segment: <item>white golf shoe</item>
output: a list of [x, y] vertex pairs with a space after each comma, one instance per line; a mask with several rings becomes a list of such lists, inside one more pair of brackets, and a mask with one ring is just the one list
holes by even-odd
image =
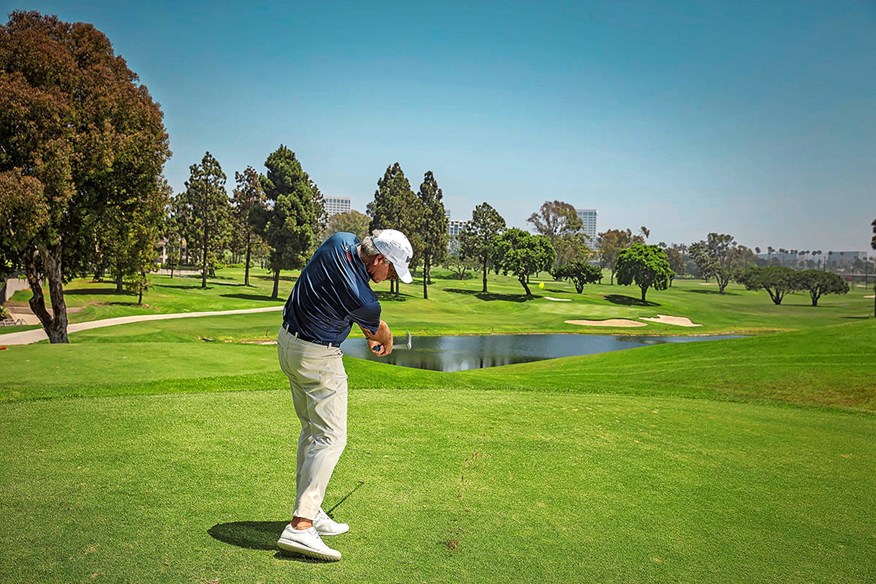
[[313, 527], [303, 530], [297, 530], [290, 524], [286, 526], [277, 543], [278, 547], [286, 551], [294, 552], [309, 557], [327, 561], [337, 561], [341, 559], [341, 554], [339, 551], [329, 548], [322, 540], [317, 530]]
[[313, 526], [321, 536], [331, 536], [343, 534], [349, 531], [349, 525], [344, 523], [337, 523], [321, 509], [320, 509], [316, 517], [313, 521]]

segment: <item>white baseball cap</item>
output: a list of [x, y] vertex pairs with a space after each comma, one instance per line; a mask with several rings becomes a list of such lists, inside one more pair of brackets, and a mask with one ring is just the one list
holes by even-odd
[[408, 264], [411, 260], [413, 255], [412, 247], [408, 239], [402, 232], [391, 229], [384, 229], [377, 235], [373, 237], [373, 242], [378, 251], [388, 259], [392, 264], [401, 281], [408, 284], [412, 282], [413, 279], [408, 269]]

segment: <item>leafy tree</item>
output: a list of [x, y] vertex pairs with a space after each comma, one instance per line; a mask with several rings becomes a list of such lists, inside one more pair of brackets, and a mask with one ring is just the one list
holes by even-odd
[[560, 235], [552, 241], [556, 254], [556, 259], [552, 273], [554, 277], [559, 279], [558, 273], [562, 271], [568, 265], [578, 263], [588, 263], [593, 254], [593, 252], [588, 244], [589, 237], [583, 233], [572, 233]]
[[673, 274], [665, 253], [656, 245], [649, 245], [642, 243], [634, 243], [630, 248], [623, 250], [618, 254], [617, 265], [617, 277], [619, 285], [629, 285], [634, 283], [641, 288], [641, 301], [645, 304], [647, 289], [652, 288], [659, 290], [664, 290], [668, 288], [669, 282]]
[[442, 265], [456, 275], [458, 279], [465, 279], [466, 273], [470, 270], [475, 271], [479, 266], [478, 259], [462, 255], [461, 251], [460, 236], [449, 238], [447, 249]]
[[475, 258], [480, 261], [483, 273], [483, 280], [482, 293], [487, 293], [487, 277], [489, 262], [492, 256], [497, 237], [506, 229], [505, 219], [491, 206], [487, 202], [483, 202], [472, 211], [472, 219], [465, 226], [459, 235], [460, 247], [460, 255], [464, 258]]
[[245, 287], [250, 285], [249, 278], [253, 243], [259, 237], [255, 227], [259, 224], [258, 214], [266, 209], [266, 196], [264, 192], [259, 174], [254, 168], [248, 166], [243, 173], [235, 172], [236, 187], [233, 192], [232, 205], [233, 205], [237, 238], [245, 251]]
[[443, 193], [433, 175], [432, 171], [427, 171], [417, 194], [421, 207], [421, 218], [417, 234], [422, 244], [422, 256], [424, 264], [423, 279], [423, 291], [424, 299], [428, 299], [428, 284], [431, 284], [431, 269], [433, 262], [437, 263], [443, 260], [446, 253], [448, 237], [448, 222], [443, 201]]
[[533, 213], [526, 221], [532, 224], [538, 233], [548, 238], [552, 244], [561, 236], [579, 233], [583, 228], [583, 224], [573, 205], [562, 201], [545, 201], [541, 206], [538, 213]]
[[[366, 210], [371, 219], [370, 230], [383, 229], [395, 229], [404, 233], [409, 239], [412, 245], [414, 256], [409, 264], [414, 267], [418, 262], [423, 250], [423, 243], [416, 235], [419, 231], [422, 207], [417, 197], [412, 190], [410, 184], [398, 162], [387, 168], [382, 178], [378, 180], [378, 187], [374, 195], [374, 200], [367, 205]], [[398, 294], [398, 282], [391, 281], [391, 290]]]
[[849, 285], [839, 275], [819, 270], [803, 270], [795, 273], [796, 284], [798, 289], [808, 291], [811, 299], [811, 305], [814, 307], [818, 305], [818, 301], [823, 294], [845, 294], [849, 292]]
[[335, 214], [328, 219], [327, 226], [323, 233], [322, 238], [324, 240], [335, 233], [340, 232], [354, 233], [360, 240], [368, 236], [369, 232], [369, 226], [371, 219], [366, 215], [354, 209], [349, 211]]
[[564, 279], [571, 279], [573, 282], [578, 293], [582, 294], [585, 284], [599, 282], [603, 277], [602, 270], [599, 266], [586, 262], [577, 261], [572, 263], [567, 264], [561, 268], [555, 276]]
[[610, 269], [611, 273], [611, 283], [613, 286], [615, 276], [618, 257], [621, 251], [628, 248], [632, 242], [632, 233], [629, 229], [625, 230], [611, 229], [598, 234], [600, 258], [600, 267]]
[[685, 244], [678, 244], [674, 243], [669, 246], [665, 247], [663, 251], [667, 254], [667, 259], [675, 276], [683, 276], [687, 274], [686, 261], [686, 252], [688, 248]]
[[293, 151], [282, 145], [269, 155], [265, 163], [267, 174], [261, 177], [262, 186], [268, 200], [268, 209], [258, 212], [257, 224], [260, 233], [270, 247], [267, 264], [273, 275], [272, 299], [278, 299], [280, 270], [303, 268], [317, 244], [317, 235], [320, 230], [320, 219], [324, 214], [324, 203], [318, 190], [297, 159]]
[[742, 270], [755, 263], [753, 253], [747, 247], [737, 244], [733, 236], [724, 234], [709, 233], [706, 240], [692, 244], [689, 249], [690, 254], [704, 278], [715, 277], [719, 288], [719, 293], [723, 294], [726, 287]]
[[752, 266], [737, 275], [736, 280], [750, 290], [766, 290], [774, 304], [780, 305], [786, 294], [800, 289], [800, 282], [794, 270], [788, 267], [772, 265], [764, 267]]
[[163, 229], [163, 235], [165, 239], [165, 249], [166, 261], [165, 266], [170, 269], [170, 277], [173, 278], [174, 271], [181, 261], [181, 255], [183, 239], [183, 231], [180, 219], [180, 197], [174, 197], [165, 208], [165, 219]]
[[555, 253], [547, 237], [539, 235], [533, 235], [517, 228], [512, 228], [503, 232], [496, 240], [494, 252], [494, 264], [496, 268], [506, 274], [510, 273], [516, 275], [524, 289], [527, 297], [533, 297], [527, 283], [527, 276], [536, 272], [549, 269], [555, 258]]
[[219, 162], [207, 151], [199, 164], [190, 165], [190, 179], [185, 183], [186, 191], [180, 195], [179, 205], [185, 208], [184, 215], [187, 219], [185, 226], [185, 235], [188, 245], [198, 250], [201, 266], [202, 288], [206, 288], [208, 275], [214, 272], [218, 255], [229, 241], [231, 234], [231, 210], [229, 198], [225, 189], [226, 177]]
[[[94, 263], [94, 227], [103, 224], [106, 211], [125, 202], [132, 214], [144, 195], [156, 189], [163, 166], [170, 153], [161, 111], [124, 59], [116, 55], [107, 37], [88, 23], [67, 23], [35, 12], [13, 12], [7, 24], [0, 28], [0, 177], [0, 215], [14, 219], [15, 224], [3, 223], [0, 254], [8, 269], [24, 268], [32, 293], [29, 303], [52, 343], [67, 342], [67, 315], [62, 284], [74, 276], [82, 276]], [[42, 284], [47, 279], [52, 310], [47, 309]]]

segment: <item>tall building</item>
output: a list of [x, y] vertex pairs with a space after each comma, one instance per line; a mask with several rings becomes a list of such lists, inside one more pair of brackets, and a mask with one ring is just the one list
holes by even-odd
[[448, 233], [451, 237], [455, 237], [459, 235], [459, 234], [470, 221], [464, 220], [448, 220]]
[[351, 211], [351, 201], [350, 197], [346, 197], [324, 196], [325, 211], [329, 217], [336, 214]]
[[575, 209], [578, 216], [582, 221], [585, 234], [589, 236], [594, 244], [595, 244], [597, 236], [597, 219], [598, 213], [596, 209]]

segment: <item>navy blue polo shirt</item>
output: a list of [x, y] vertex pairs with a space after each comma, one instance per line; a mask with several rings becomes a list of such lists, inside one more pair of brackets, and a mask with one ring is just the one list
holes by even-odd
[[284, 307], [284, 321], [289, 323], [292, 331], [298, 331], [305, 339], [337, 345], [349, 335], [353, 322], [376, 334], [380, 322], [381, 308], [376, 295], [370, 288], [370, 277], [357, 251], [360, 240], [351, 233], [338, 232], [328, 238], [317, 250], [300, 275]]

